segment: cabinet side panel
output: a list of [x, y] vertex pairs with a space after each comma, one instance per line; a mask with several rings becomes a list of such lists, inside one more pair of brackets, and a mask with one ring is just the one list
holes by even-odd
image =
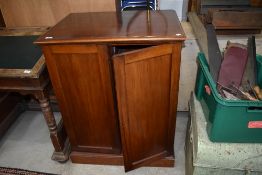
[[67, 106], [68, 106], [64, 96], [60, 79], [59, 78], [59, 71], [61, 70], [57, 70], [56, 62], [49, 46], [43, 46], [42, 48], [44, 56], [45, 56], [45, 60], [48, 70], [49, 75], [55, 95], [57, 99], [58, 104], [62, 115], [63, 123], [65, 126], [66, 131], [70, 141], [71, 146], [72, 145], [76, 145], [76, 141], [74, 132], [72, 127], [70, 127], [71, 125], [70, 115]]
[[175, 136], [176, 120], [177, 108], [178, 102], [179, 82], [180, 78], [180, 74], [181, 54], [181, 47], [182, 43], [180, 42], [179, 42], [175, 44], [174, 43], [173, 48], [171, 62], [171, 78], [170, 83], [171, 81], [170, 88], [170, 113], [168, 131], [168, 151], [170, 155], [174, 156], [174, 142]]
[[28, 26], [26, 27], [45, 26], [52, 26], [54, 25], [66, 16], [71, 13], [92, 12], [116, 11], [115, 0], [56, 0], [1, 0], [0, 5], [7, 27], [23, 27]]

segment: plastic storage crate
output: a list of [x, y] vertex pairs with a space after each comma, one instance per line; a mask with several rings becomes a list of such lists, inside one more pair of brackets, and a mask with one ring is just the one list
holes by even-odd
[[[207, 122], [207, 132], [210, 140], [214, 142], [222, 142], [245, 143], [262, 143], [262, 101], [257, 102], [244, 100], [226, 100], [221, 97], [218, 93], [216, 89], [216, 85], [213, 80], [209, 71], [208, 64], [203, 53], [199, 53], [197, 58], [198, 66], [197, 76], [195, 88], [195, 93], [197, 98], [200, 102], [204, 112]], [[260, 64], [262, 60], [262, 57], [257, 55], [258, 64], [258, 78], [262, 79], [262, 75], [259, 75], [262, 67]]]

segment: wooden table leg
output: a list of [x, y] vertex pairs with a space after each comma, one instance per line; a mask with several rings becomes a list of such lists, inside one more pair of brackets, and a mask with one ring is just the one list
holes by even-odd
[[53, 112], [50, 106], [50, 101], [49, 103], [48, 95], [44, 92], [39, 92], [41, 93], [36, 93], [35, 96], [38, 100], [40, 104], [42, 112], [43, 112], [45, 120], [48, 126], [50, 134], [50, 137], [53, 144], [55, 150], [52, 156], [52, 159], [59, 162], [64, 162], [68, 160], [70, 151], [70, 145], [67, 137], [65, 133], [65, 130], [63, 126], [62, 121], [57, 125], [54, 117]]

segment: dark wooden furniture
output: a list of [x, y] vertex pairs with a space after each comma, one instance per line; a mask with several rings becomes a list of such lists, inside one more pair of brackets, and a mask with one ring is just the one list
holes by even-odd
[[208, 24], [212, 24], [216, 30], [217, 35], [225, 35], [246, 34], [256, 34], [261, 33], [262, 26], [261, 19], [262, 12], [260, 7], [259, 9], [259, 3], [257, 0], [251, 1], [253, 0], [190, 0], [188, 8], [190, 12], [196, 12], [199, 17], [204, 25]]
[[0, 10], [0, 27], [3, 28], [1, 27], [6, 27], [6, 26], [2, 13], [1, 8]]
[[261, 8], [257, 8], [253, 9], [254, 8], [240, 9], [229, 9], [231, 10], [224, 8], [226, 9], [212, 9], [208, 10], [208, 15], [210, 19], [210, 22], [214, 25], [216, 29], [239, 29], [243, 30], [254, 29], [261, 29], [262, 27], [262, 23], [260, 19], [262, 18], [262, 10]]
[[260, 0], [252, 0], [250, 1], [251, 5], [251, 6], [258, 7], [262, 7], [262, 1]]
[[174, 139], [180, 67], [181, 44], [185, 39], [185, 35], [174, 11], [127, 11], [122, 13], [110, 12], [82, 13], [69, 15], [36, 41], [36, 43], [42, 46], [51, 80], [57, 97], [64, 122], [72, 148], [71, 158], [72, 162], [79, 163], [112, 164], [120, 165], [124, 163], [126, 171], [142, 166], [174, 166], [174, 149], [173, 145]]
[[42, 54], [41, 49], [32, 43], [39, 36], [0, 36], [0, 90], [6, 92], [17, 92], [24, 95], [33, 95], [39, 102], [47, 124], [50, 132], [50, 136], [55, 149], [52, 159], [58, 161], [66, 161], [68, 158], [69, 146], [63, 127], [62, 122], [57, 126], [54, 116], [49, 104], [48, 93], [48, 89], [50, 82], [47, 69], [46, 69], [44, 57]]
[[4, 92], [0, 92], [0, 138], [2, 137], [7, 130], [12, 124], [15, 120], [24, 110], [23, 111], [23, 107], [21, 104], [21, 98], [19, 95], [12, 93]]
[[252, 6], [252, 2], [249, 0], [189, 0], [189, 5], [188, 7], [189, 11], [193, 11], [198, 13], [196, 14], [206, 14], [208, 11], [208, 9], [217, 8], [245, 8], [250, 7], [251, 4]]

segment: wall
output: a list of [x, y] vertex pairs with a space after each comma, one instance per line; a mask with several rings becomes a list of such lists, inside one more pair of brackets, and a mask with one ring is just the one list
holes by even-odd
[[170, 9], [175, 10], [177, 14], [179, 19], [182, 20], [186, 20], [186, 15], [188, 0], [158, 0], [159, 9], [161, 10], [165, 10]]
[[2, 11], [5, 21], [7, 27], [15, 27], [38, 26], [52, 26], [68, 14], [75, 12], [81, 12], [104, 11], [115, 11], [116, 9], [115, 0], [0, 0], [0, 7]]

